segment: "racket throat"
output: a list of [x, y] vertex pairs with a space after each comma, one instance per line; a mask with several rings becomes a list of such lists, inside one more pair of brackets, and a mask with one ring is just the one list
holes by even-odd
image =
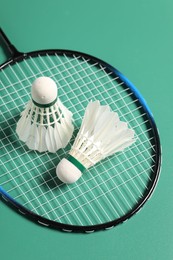
[[19, 56], [24, 54], [20, 52], [16, 49], [16, 48], [10, 41], [5, 34], [1, 28], [0, 29], [0, 37], [3, 41], [5, 45], [5, 46], [8, 50], [12, 58], [18, 57]]

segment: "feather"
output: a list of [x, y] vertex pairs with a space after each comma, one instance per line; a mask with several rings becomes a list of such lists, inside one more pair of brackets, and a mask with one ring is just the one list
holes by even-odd
[[99, 101], [91, 101], [87, 106], [81, 126], [70, 153], [73, 156], [87, 168], [91, 167], [93, 165], [104, 158], [117, 152], [122, 151], [129, 146], [135, 142], [134, 134], [135, 134], [133, 130], [128, 128], [128, 123], [120, 121], [118, 113], [111, 111], [108, 105], [101, 106]]
[[39, 140], [38, 150], [39, 152], [43, 152], [47, 151], [46, 140], [45, 142], [46, 131], [47, 131], [45, 126], [40, 125], [38, 126]]
[[52, 153], [55, 153], [57, 149], [55, 148], [57, 148], [54, 134], [54, 128], [52, 126], [48, 126], [46, 132], [45, 136], [45, 140], [47, 148], [48, 151]]
[[39, 142], [39, 135], [37, 126], [34, 124], [32, 124], [30, 128], [30, 130], [29, 135], [27, 139], [26, 144], [27, 145], [29, 149], [34, 150], [38, 150]]
[[16, 133], [18, 134], [19, 138], [21, 141], [26, 142], [29, 136], [30, 132], [31, 125], [30, 120], [22, 118], [21, 118], [17, 125]]

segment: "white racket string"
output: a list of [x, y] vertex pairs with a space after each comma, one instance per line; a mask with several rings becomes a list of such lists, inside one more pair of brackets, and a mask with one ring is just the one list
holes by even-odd
[[[155, 141], [152, 128], [146, 114], [138, 100], [129, 89], [112, 71], [108, 71], [106, 67], [98, 62], [93, 61], [89, 58], [85, 58], [78, 55], [68, 56], [68, 54], [58, 55], [47, 55], [38, 54], [38, 57], [30, 57], [7, 67], [1, 71], [2, 98], [1, 115], [1, 127], [2, 137], [0, 141], [1, 155], [0, 154], [2, 172], [0, 176], [0, 185], [17, 201], [30, 210], [48, 219], [62, 223], [81, 226], [96, 225], [115, 220], [126, 214], [138, 204], [140, 199], [144, 197], [153, 178], [156, 157], [155, 152]], [[135, 130], [137, 140], [134, 145], [123, 152], [110, 157], [95, 166], [86, 172], [79, 182], [71, 186], [59, 183], [55, 174], [55, 169], [57, 164], [62, 158], [66, 156], [70, 148], [63, 149], [55, 154], [44, 153], [40, 154], [36, 152], [30, 151], [17, 138], [15, 131], [17, 120], [25, 105], [30, 99], [30, 87], [35, 78], [44, 75], [52, 78], [57, 82], [58, 88], [59, 98], [73, 113], [75, 121], [75, 131], [79, 129], [86, 106], [91, 99], [99, 99], [102, 104], [108, 104], [113, 110], [117, 112], [122, 120], [128, 122], [129, 126]], [[70, 142], [70, 147], [75, 139], [75, 133]]]

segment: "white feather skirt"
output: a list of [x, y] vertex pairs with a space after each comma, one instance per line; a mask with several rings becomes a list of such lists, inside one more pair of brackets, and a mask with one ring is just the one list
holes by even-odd
[[72, 115], [72, 113], [63, 105], [59, 99], [53, 106], [45, 108], [38, 107], [30, 100], [27, 104], [25, 110], [21, 113], [21, 117], [17, 124], [16, 131], [21, 141], [25, 142], [29, 149], [36, 150], [42, 152], [48, 151], [54, 153], [61, 148], [63, 148], [67, 145], [71, 138], [74, 130]]

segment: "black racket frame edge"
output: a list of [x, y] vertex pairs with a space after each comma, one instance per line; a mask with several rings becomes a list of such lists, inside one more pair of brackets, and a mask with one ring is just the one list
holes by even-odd
[[[91, 233], [95, 231], [102, 230], [107, 230], [112, 228], [121, 223], [123, 223], [137, 213], [151, 196], [159, 178], [159, 176], [161, 165], [161, 147], [159, 133], [155, 122], [153, 117], [150, 112], [145, 105], [140, 99], [139, 95], [134, 92], [133, 93], [142, 105], [145, 112], [152, 127], [154, 135], [156, 147], [156, 162], [154, 170], [155, 177], [151, 183], [147, 193], [141, 199], [136, 207], [125, 215], [117, 219], [107, 223], [90, 226], [78, 226], [56, 222], [45, 218], [29, 210], [16, 201], [7, 194], [3, 193], [0, 194], [3, 199], [5, 203], [12, 207], [15, 211], [23, 215], [28, 219], [33, 221], [36, 223], [50, 228], [68, 232], [80, 232]], [[89, 60], [100, 64], [106, 68], [109, 72], [113, 72], [114, 75], [119, 77], [120, 82], [125, 82], [124, 84], [131, 89], [132, 83], [127, 80], [127, 82], [124, 81], [124, 76], [115, 68], [102, 60], [90, 55], [80, 52], [71, 50], [57, 49], [50, 49], [34, 51], [26, 53], [19, 52], [15, 47], [9, 40], [1, 28], [0, 29], [0, 36], [8, 49], [9, 53], [11, 54], [11, 58], [10, 58], [0, 66], [0, 70], [4, 69], [7, 66], [31, 57], [43, 56], [47, 55], [61, 55], [65, 54], [72, 57], [77, 56], [82, 57]]]

